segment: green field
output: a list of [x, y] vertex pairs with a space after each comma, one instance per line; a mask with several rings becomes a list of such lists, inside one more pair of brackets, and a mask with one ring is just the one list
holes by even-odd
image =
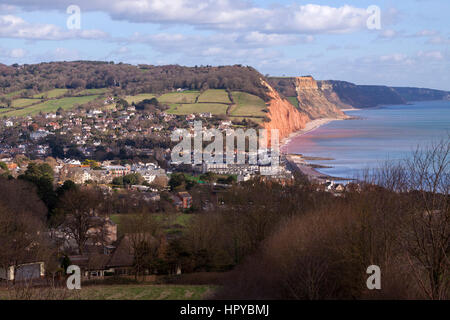
[[67, 93], [70, 90], [66, 89], [55, 89], [48, 91], [33, 95], [32, 97], [35, 98], [39, 99], [44, 98], [51, 99], [60, 97]]
[[3, 116], [3, 113], [7, 113], [6, 112], [14, 110], [13, 108], [0, 108], [0, 115]]
[[[68, 291], [67, 289], [53, 289], [52, 293], [46, 294], [46, 289], [34, 289], [34, 292], [29, 292], [30, 296], [26, 299], [49, 299], [45, 296], [53, 297], [50, 299], [61, 300], [63, 299], [68, 300], [199, 300], [206, 299], [215, 291], [215, 286], [201, 285], [157, 285], [134, 284], [130, 285], [108, 285], [82, 286], [81, 290]], [[19, 299], [21, 297], [15, 297], [13, 290], [0, 289], [0, 300]]]
[[105, 93], [109, 91], [109, 89], [107, 88], [99, 88], [97, 89], [86, 89], [81, 91], [76, 94], [76, 96], [97, 95], [100, 95]]
[[153, 94], [140, 94], [138, 95], [130, 96], [126, 96], [125, 99], [129, 104], [136, 103], [138, 103], [142, 101], [147, 99], [151, 99], [155, 97], [155, 95]]
[[12, 101], [12, 105], [10, 105], [14, 108], [23, 108], [39, 102], [42, 100], [40, 99], [16, 99]]
[[170, 104], [175, 104], [182, 103], [191, 104], [195, 103], [197, 98], [200, 94], [200, 92], [198, 91], [186, 91], [184, 92], [180, 92], [170, 93], [164, 94], [157, 98], [159, 102]]
[[[155, 219], [161, 223], [162, 228], [164, 228], [167, 233], [181, 232], [182, 230], [187, 227], [190, 222], [195, 216], [195, 214], [173, 213], [166, 213], [162, 214], [155, 214]], [[118, 225], [118, 231], [121, 235], [121, 218], [128, 215], [125, 214], [115, 214], [111, 215], [111, 219], [114, 223]]]
[[196, 113], [202, 113], [209, 112], [214, 115], [222, 115], [226, 114], [228, 106], [224, 104], [210, 103], [198, 103], [196, 104], [172, 104], [170, 108], [167, 113], [179, 115], [186, 115]]
[[7, 94], [1, 95], [0, 96], [1, 97], [9, 98], [13, 98], [18, 96], [24, 92], [25, 91], [26, 91], [24, 88], [23, 90], [15, 91]]
[[292, 105], [298, 109], [300, 108], [299, 105], [299, 103], [297, 97], [289, 97], [287, 98]]
[[199, 102], [220, 103], [231, 104], [228, 94], [225, 90], [221, 90], [212, 89], [208, 90], [207, 90], [199, 96], [198, 101]]
[[54, 112], [60, 107], [65, 110], [70, 109], [77, 105], [82, 105], [94, 100], [100, 96], [96, 95], [96, 96], [71, 97], [54, 100], [50, 100], [30, 107], [24, 107], [26, 108], [7, 112], [1, 115], [8, 116], [20, 116], [33, 115], [37, 114], [41, 112], [46, 113]]
[[260, 98], [254, 95], [243, 92], [234, 91], [232, 94], [234, 101], [236, 105], [232, 109], [230, 114], [233, 116], [259, 116], [263, 117], [267, 115], [262, 111], [266, 109], [266, 103]]

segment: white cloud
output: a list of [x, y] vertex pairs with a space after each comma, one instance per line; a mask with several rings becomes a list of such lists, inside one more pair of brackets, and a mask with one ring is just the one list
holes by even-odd
[[400, 33], [394, 30], [390, 29], [387, 29], [380, 32], [379, 38], [388, 39], [392, 39], [397, 37], [401, 34]]
[[417, 55], [418, 57], [430, 59], [435, 60], [442, 60], [444, 59], [444, 55], [439, 51], [419, 51]]
[[26, 51], [25, 50], [21, 48], [16, 48], [18, 49], [12, 49], [10, 52], [10, 56], [13, 58], [22, 58], [26, 55]]
[[445, 37], [440, 35], [436, 35], [428, 39], [427, 43], [429, 44], [438, 45], [450, 45], [450, 37]]
[[79, 38], [80, 39], [93, 39], [106, 38], [107, 34], [99, 30], [65, 30], [57, 26], [50, 24], [35, 24], [29, 23], [20, 17], [12, 15], [0, 15], [0, 38], [17, 38], [31, 40], [62, 40]]
[[26, 56], [27, 55], [27, 51], [21, 48], [8, 49], [0, 47], [0, 57], [8, 59], [20, 59]]
[[[337, 7], [311, 4], [303, 5], [277, 5], [270, 8], [261, 7], [244, 0], [118, 0], [79, 0], [77, 4], [84, 11], [102, 11], [108, 13], [113, 19], [134, 22], [142, 22], [164, 24], [186, 24], [205, 29], [236, 31], [258, 31], [268, 33], [344, 33], [366, 28], [366, 23], [368, 16], [365, 8], [359, 8], [348, 5]], [[65, 10], [68, 5], [72, 4], [73, 0], [61, 0], [57, 2], [49, 0], [2, 0], [6, 3], [10, 3], [19, 6], [24, 9], [35, 10], [53, 9]]]
[[12, 5], [4, 4], [0, 4], [0, 12], [4, 14], [8, 13], [12, 13], [16, 12], [18, 8], [16, 6]]

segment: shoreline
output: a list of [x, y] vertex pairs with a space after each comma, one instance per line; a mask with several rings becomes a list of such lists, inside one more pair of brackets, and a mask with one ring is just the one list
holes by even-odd
[[[303, 129], [292, 133], [287, 137], [282, 140], [280, 148], [280, 153], [285, 155], [288, 162], [294, 169], [298, 170], [307, 176], [310, 180], [316, 180], [324, 182], [328, 180], [343, 180], [350, 181], [354, 179], [348, 179], [330, 176], [331, 175], [324, 174], [319, 171], [319, 167], [316, 167], [308, 162], [303, 155], [291, 155], [288, 151], [288, 145], [294, 138], [305, 135], [314, 131], [325, 125], [335, 121], [340, 121], [352, 119], [349, 115], [348, 118], [326, 118], [316, 119], [311, 121], [307, 123]], [[357, 111], [362, 109], [351, 108], [353, 109], [343, 109], [342, 112], [349, 111]], [[295, 161], [292, 156], [301, 158]]]
[[334, 121], [341, 121], [346, 119], [338, 118], [322, 118], [320, 119], [313, 120], [309, 122], [308, 122], [302, 130], [296, 131], [292, 133], [287, 137], [282, 140], [281, 143], [280, 149], [281, 153], [288, 154], [287, 150], [286, 149], [289, 143], [295, 138], [309, 133], [325, 125]]

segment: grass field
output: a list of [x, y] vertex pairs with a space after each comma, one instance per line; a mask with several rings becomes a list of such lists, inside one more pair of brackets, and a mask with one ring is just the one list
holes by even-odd
[[[198, 300], [207, 299], [215, 290], [215, 286], [201, 285], [157, 285], [135, 284], [129, 285], [104, 285], [82, 286], [81, 290], [70, 291], [57, 288], [53, 295], [54, 299], [79, 300]], [[15, 299], [13, 293], [0, 288], [0, 300]], [[45, 289], [34, 289], [35, 291], [31, 297], [37, 296], [36, 300], [40, 297], [46, 299], [44, 294], [42, 294]], [[41, 294], [37, 291], [42, 290]]]
[[151, 99], [155, 97], [155, 95], [153, 94], [138, 94], [140, 95], [130, 96], [126, 96], [125, 99], [129, 104], [136, 103], [138, 103], [142, 101], [147, 99]]
[[224, 104], [210, 103], [199, 103], [195, 104], [172, 104], [170, 108], [167, 112], [172, 114], [181, 115], [186, 115], [194, 113], [200, 113], [209, 112], [214, 115], [221, 115], [226, 113], [228, 106]]
[[298, 109], [300, 108], [299, 105], [299, 103], [297, 97], [289, 97], [287, 98], [292, 105]]
[[[185, 228], [186, 228], [191, 221], [195, 216], [195, 214], [171, 213], [173, 214], [167, 213], [162, 214], [155, 214], [155, 219], [161, 224], [162, 228], [164, 228], [167, 233], [172, 233], [181, 232]], [[126, 214], [115, 214], [111, 215], [111, 219], [114, 223], [118, 225], [118, 231], [121, 235], [121, 218]]]
[[236, 121], [241, 121], [245, 119], [250, 120], [258, 124], [264, 123], [263, 122], [264, 119], [260, 117], [242, 117], [230, 116], [230, 119]]
[[100, 88], [96, 89], [86, 89], [81, 91], [77, 93], [76, 92], [76, 96], [96, 95], [100, 95], [105, 93], [109, 91], [109, 89], [107, 88]]
[[66, 89], [55, 89], [48, 91], [33, 95], [33, 98], [41, 99], [42, 98], [46, 98], [51, 99], [60, 97], [67, 93], [70, 90]]
[[23, 108], [39, 102], [42, 100], [40, 99], [15, 99], [14, 101], [13, 99], [11, 106], [14, 108]]
[[54, 100], [50, 100], [30, 107], [7, 112], [1, 115], [8, 116], [17, 116], [34, 115], [40, 112], [47, 113], [51, 112], [55, 112], [60, 107], [65, 110], [70, 109], [77, 105], [85, 104], [98, 98], [100, 96], [97, 95], [93, 96], [70, 97]]
[[198, 101], [199, 102], [220, 103], [231, 104], [228, 94], [225, 90], [212, 89], [208, 90], [207, 90], [199, 96]]
[[195, 103], [196, 99], [200, 94], [200, 92], [198, 91], [186, 91], [184, 92], [180, 92], [170, 93], [164, 94], [157, 98], [159, 102], [170, 104], [175, 104], [182, 103], [191, 104]]
[[243, 92], [235, 91], [231, 93], [236, 104], [232, 109], [230, 114], [233, 116], [264, 116], [267, 114], [262, 111], [267, 108], [265, 102], [260, 98], [254, 95]]
[[26, 91], [24, 88], [23, 90], [15, 91], [4, 95], [0, 95], [0, 97], [11, 98], [17, 97], [18, 96], [25, 91]]

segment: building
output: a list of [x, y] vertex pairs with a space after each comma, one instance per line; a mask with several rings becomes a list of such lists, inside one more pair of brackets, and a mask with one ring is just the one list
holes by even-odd
[[181, 200], [182, 209], [190, 209], [192, 206], [192, 199], [191, 195], [187, 192], [179, 192], [178, 195]]
[[16, 267], [10, 266], [7, 270], [0, 268], [0, 279], [11, 281], [27, 281], [39, 279], [43, 278], [45, 275], [45, 267], [44, 262], [36, 262], [30, 263], [22, 264]]
[[126, 175], [130, 174], [131, 170], [129, 166], [106, 166], [107, 174], [115, 178], [116, 177], [126, 176]]

